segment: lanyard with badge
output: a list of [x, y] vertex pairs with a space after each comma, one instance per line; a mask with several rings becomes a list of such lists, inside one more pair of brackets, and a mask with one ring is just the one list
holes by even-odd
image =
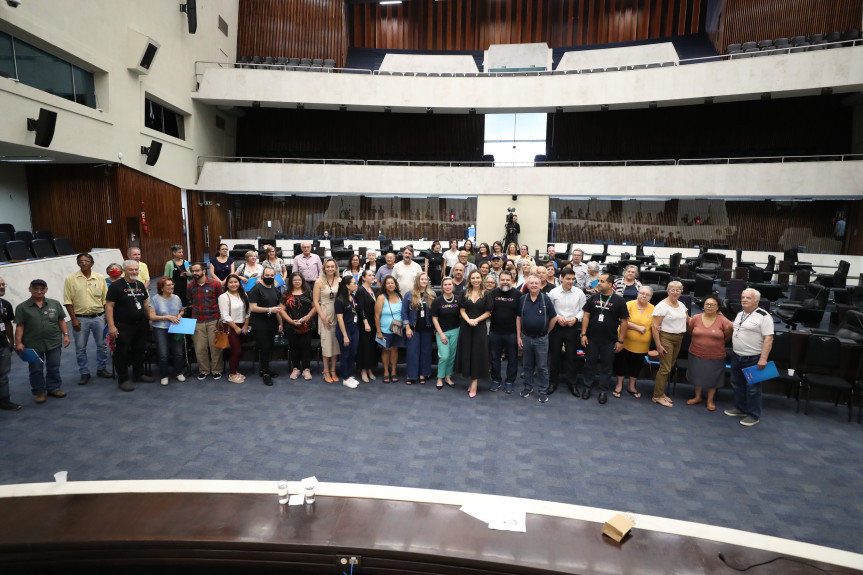
[[137, 296], [139, 291], [137, 288], [137, 282], [129, 284], [127, 280], [127, 286], [129, 289], [131, 295], [135, 300], [135, 306], [137, 310], [141, 310], [142, 308], [140, 301], [138, 301]]
[[755, 312], [746, 313], [741, 311], [741, 318], [739, 324], [735, 324], [734, 329], [734, 336], [739, 338], [744, 322]]
[[607, 309], [611, 298], [610, 294], [607, 299], [603, 302], [601, 293], [598, 297], [599, 305], [600, 312], [596, 320], [600, 323], [604, 321], [604, 314]]
[[6, 328], [5, 323], [5, 307], [1, 299], [0, 302], [0, 332], [5, 332]]

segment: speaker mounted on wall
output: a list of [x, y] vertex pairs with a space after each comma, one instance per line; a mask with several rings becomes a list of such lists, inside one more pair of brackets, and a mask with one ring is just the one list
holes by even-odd
[[162, 143], [152, 140], [149, 147], [141, 146], [141, 154], [146, 156], [146, 165], [153, 166], [156, 164], [159, 158], [162, 147]]
[[129, 28], [128, 33], [128, 68], [131, 72], [142, 75], [149, 74], [154, 60], [161, 45], [151, 38]]
[[189, 34], [195, 34], [197, 29], [197, 19], [196, 0], [186, 0], [186, 4], [180, 4], [180, 11], [187, 15], [188, 26]]
[[42, 147], [49, 147], [52, 141], [55, 129], [57, 114], [56, 112], [40, 108], [39, 119], [27, 118], [27, 130], [36, 132], [35, 145]]

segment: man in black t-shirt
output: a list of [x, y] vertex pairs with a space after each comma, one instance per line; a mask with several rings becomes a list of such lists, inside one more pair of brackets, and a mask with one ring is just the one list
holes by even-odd
[[[14, 340], [12, 328], [12, 321], [14, 321], [14, 311], [12, 305], [7, 300], [0, 298], [0, 409], [5, 410], [20, 410], [22, 406], [11, 401], [8, 382], [11, 369], [11, 353], [14, 346]], [[5, 280], [0, 276], [0, 296], [5, 295], [6, 287]]]
[[128, 367], [131, 363], [134, 380], [140, 382], [153, 382], [154, 378], [144, 374], [144, 365], [143, 358], [149, 332], [149, 295], [144, 284], [138, 280], [139, 264], [134, 260], [125, 260], [124, 265], [124, 278], [114, 282], [109, 287], [106, 297], [105, 312], [108, 328], [108, 336], [116, 342], [114, 353], [114, 364], [120, 390], [130, 392], [135, 390], [129, 379]]
[[512, 287], [512, 276], [510, 272], [501, 271], [499, 277], [500, 285], [491, 292], [492, 309], [490, 323], [489, 340], [491, 352], [491, 386], [490, 391], [497, 391], [501, 384], [501, 356], [506, 353], [507, 361], [507, 369], [505, 383], [505, 392], [510, 395], [518, 373], [518, 348], [516, 332], [516, 320], [518, 313], [518, 304], [521, 294], [518, 290]]
[[627, 329], [629, 314], [624, 299], [614, 292], [612, 276], [608, 273], [600, 274], [596, 288], [598, 292], [590, 297], [584, 306], [580, 343], [585, 348], [585, 363], [583, 374], [585, 388], [581, 393], [582, 399], [589, 399], [596, 377], [597, 362], [601, 362], [602, 370], [599, 381], [599, 395], [598, 400], [601, 405], [606, 403], [610, 375], [615, 353], [619, 353], [623, 346], [623, 335]]

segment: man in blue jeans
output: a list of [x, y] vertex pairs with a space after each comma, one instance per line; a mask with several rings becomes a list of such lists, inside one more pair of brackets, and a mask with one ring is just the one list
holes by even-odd
[[93, 257], [88, 253], [82, 253], [77, 256], [78, 271], [66, 277], [64, 284], [64, 305], [70, 318], [76, 351], [76, 358], [80, 376], [79, 385], [85, 385], [91, 378], [87, 355], [87, 343], [91, 334], [96, 347], [97, 375], [104, 378], [112, 378], [112, 373], [107, 370], [108, 353], [105, 338], [105, 325], [104, 309], [107, 291], [107, 283], [102, 275], [92, 271]]
[[1, 297], [5, 295], [6, 285], [4, 278], [0, 277], [0, 409], [13, 411], [20, 410], [22, 406], [11, 401], [8, 382], [11, 368], [11, 352], [14, 345], [12, 326], [12, 322], [14, 319], [14, 313], [11, 303]]
[[516, 334], [516, 327], [519, 301], [522, 296], [519, 290], [512, 288], [512, 274], [507, 271], [501, 271], [499, 275], [500, 286], [491, 291], [492, 309], [490, 324], [489, 339], [491, 354], [491, 383], [490, 391], [499, 391], [501, 384], [501, 358], [506, 353], [507, 365], [505, 383], [505, 393], [511, 394], [518, 372], [518, 346]]
[[550, 298], [540, 290], [541, 279], [537, 276], [532, 274], [527, 280], [528, 293], [521, 296], [516, 323], [517, 340], [519, 347], [523, 349], [523, 365], [525, 376], [524, 389], [519, 395], [524, 398], [530, 397], [535, 383], [539, 393], [538, 402], [548, 403], [547, 391], [549, 382], [548, 371], [548, 349], [549, 345], [548, 334], [554, 326], [557, 319], [557, 313]]
[[37, 404], [45, 403], [47, 395], [58, 398], [66, 397], [66, 393], [61, 389], [62, 381], [60, 375], [61, 345], [68, 348], [70, 341], [64, 311], [59, 301], [46, 298], [47, 284], [43, 279], [34, 279], [30, 284], [31, 298], [18, 305], [15, 311], [16, 330], [15, 334], [16, 350], [22, 353], [27, 349], [33, 349], [42, 361], [29, 363], [29, 376], [32, 392]]
[[755, 366], [760, 370], [766, 367], [774, 336], [773, 318], [768, 312], [758, 307], [761, 293], [751, 288], [743, 291], [741, 297], [742, 310], [736, 317], [733, 324], [732, 344], [734, 353], [731, 358], [731, 383], [734, 394], [734, 409], [725, 410], [725, 415], [742, 418], [740, 423], [745, 426], [753, 426], [759, 423], [762, 409], [762, 382], [748, 384], [742, 369]]

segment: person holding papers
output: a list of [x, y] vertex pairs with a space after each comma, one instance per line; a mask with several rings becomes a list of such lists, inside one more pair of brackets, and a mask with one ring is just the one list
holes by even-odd
[[743, 370], [756, 365], [760, 371], [766, 367], [774, 336], [773, 318], [768, 312], [758, 307], [761, 295], [756, 289], [745, 289], [741, 296], [742, 311], [737, 315], [733, 323], [732, 343], [734, 352], [731, 358], [731, 383], [734, 393], [734, 409], [725, 410], [725, 415], [742, 418], [740, 423], [745, 426], [753, 426], [759, 423], [762, 409], [762, 382], [748, 384]]
[[169, 333], [169, 327], [173, 324], [179, 324], [183, 311], [182, 302], [178, 296], [174, 294], [174, 282], [169, 276], [162, 276], [157, 283], [157, 289], [158, 295], [152, 299], [150, 309], [150, 319], [153, 330], [153, 337], [156, 343], [161, 386], [169, 385], [169, 378], [173, 377], [181, 382], [185, 381], [185, 377], [182, 373], [185, 364], [183, 345], [186, 337], [180, 334]]
[[718, 311], [718, 299], [708, 295], [703, 302], [704, 313], [693, 316], [689, 321], [688, 330], [691, 335], [687, 373], [687, 378], [695, 387], [695, 396], [686, 402], [689, 406], [702, 403], [702, 388], [707, 388], [707, 408], [710, 412], [715, 410], [714, 398], [716, 389], [724, 385], [726, 357], [725, 342], [732, 336], [732, 323]]
[[33, 349], [41, 360], [28, 363], [30, 384], [36, 403], [40, 404], [45, 402], [47, 396], [62, 398], [67, 394], [60, 389], [62, 384], [60, 373], [61, 345], [66, 348], [71, 344], [63, 308], [59, 301], [46, 298], [47, 284], [43, 279], [34, 279], [30, 284], [31, 298], [18, 305], [14, 313], [16, 328], [15, 334], [16, 350], [20, 353], [24, 353], [26, 349]]

